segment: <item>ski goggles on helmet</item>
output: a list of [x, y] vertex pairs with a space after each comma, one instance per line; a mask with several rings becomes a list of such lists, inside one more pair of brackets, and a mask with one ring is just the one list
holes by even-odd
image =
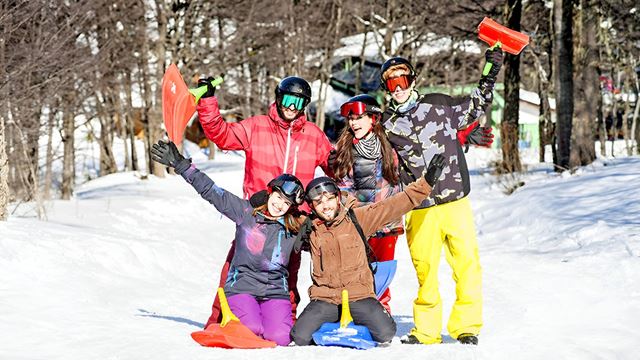
[[380, 113], [383, 111], [379, 107], [371, 105], [366, 104], [358, 101], [353, 101], [355, 102], [350, 102], [346, 103], [341, 106], [340, 111], [341, 116], [347, 118], [351, 115], [361, 116], [366, 113]]
[[403, 91], [409, 88], [413, 82], [416, 76], [410, 75], [401, 75], [396, 77], [388, 78], [385, 82], [386, 89], [390, 92], [393, 92], [399, 86]]
[[284, 176], [287, 174], [284, 174], [273, 180], [268, 184], [269, 193], [276, 191], [280, 192], [283, 195], [293, 204], [298, 205], [302, 204], [303, 200], [304, 193], [303, 188], [300, 183], [298, 179], [292, 176]]
[[307, 189], [307, 201], [317, 201], [321, 199], [324, 194], [328, 194], [335, 195], [339, 194], [340, 190], [335, 183], [331, 182], [324, 182], [317, 185], [310, 189]]
[[290, 94], [284, 94], [280, 102], [281, 105], [286, 108], [290, 108], [291, 105], [294, 105], [294, 108], [299, 111], [303, 110], [306, 104], [305, 98]]

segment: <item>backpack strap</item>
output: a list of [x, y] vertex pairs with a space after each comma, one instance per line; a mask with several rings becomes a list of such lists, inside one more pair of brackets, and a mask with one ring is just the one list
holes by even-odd
[[376, 274], [377, 268], [374, 269], [372, 265], [373, 262], [377, 262], [377, 259], [371, 248], [363, 231], [352, 208], [348, 208], [348, 214], [350, 218], [361, 238], [364, 244], [368, 261], [369, 267], [373, 274]]

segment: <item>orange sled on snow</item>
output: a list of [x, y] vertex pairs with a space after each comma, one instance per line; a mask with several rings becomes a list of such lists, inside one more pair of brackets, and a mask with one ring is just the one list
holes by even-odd
[[[196, 111], [196, 105], [200, 98], [207, 90], [207, 86], [202, 86], [195, 89], [189, 89], [185, 83], [176, 65], [172, 63], [164, 74], [162, 82], [162, 97], [163, 117], [166, 130], [169, 137], [176, 145], [181, 145], [184, 130]], [[222, 78], [217, 78], [210, 83], [215, 87], [222, 83]]]
[[220, 300], [222, 315], [222, 321], [218, 324], [212, 324], [204, 330], [191, 333], [192, 338], [202, 346], [212, 347], [247, 349], [268, 348], [277, 347], [275, 342], [266, 340], [256, 335], [239, 321], [239, 320], [231, 311], [224, 293], [223, 288], [218, 288], [218, 295]]

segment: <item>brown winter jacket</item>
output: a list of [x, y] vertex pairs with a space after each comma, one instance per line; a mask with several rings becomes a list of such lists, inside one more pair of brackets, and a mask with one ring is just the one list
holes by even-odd
[[[341, 293], [343, 289], [347, 289], [349, 294], [349, 301], [356, 301], [370, 297], [375, 297], [375, 292], [373, 284], [373, 276], [369, 268], [364, 244], [356, 228], [348, 215], [348, 209], [354, 207], [356, 200], [353, 196], [343, 197], [343, 201], [341, 209], [335, 220], [329, 224], [317, 219], [313, 220], [314, 228], [310, 235], [310, 245], [312, 265], [312, 285], [309, 289], [309, 297], [313, 300], [320, 300], [336, 304], [341, 304]], [[421, 176], [417, 181], [405, 187], [404, 191], [382, 201], [366, 206], [355, 208], [353, 210], [366, 237], [370, 236], [385, 224], [401, 216], [421, 203], [429, 195], [432, 189]]]

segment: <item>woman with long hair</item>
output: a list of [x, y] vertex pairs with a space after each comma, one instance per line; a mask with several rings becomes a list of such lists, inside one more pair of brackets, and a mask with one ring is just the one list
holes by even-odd
[[301, 181], [293, 175], [287, 174], [280, 175], [270, 181], [267, 186], [267, 198], [264, 204], [255, 208], [249, 202], [217, 186], [212, 179], [192, 165], [190, 160], [183, 157], [173, 143], [161, 141], [154, 145], [151, 152], [153, 160], [173, 168], [206, 200], [215, 206], [217, 210], [236, 223], [235, 240], [235, 248], [228, 276], [224, 285], [224, 289], [231, 310], [243, 324], [259, 336], [285, 347], [291, 342], [290, 333], [293, 323], [291, 314], [292, 305], [289, 298], [288, 280], [289, 274], [287, 269], [294, 246], [295, 236], [299, 229], [300, 219], [297, 207], [303, 203], [304, 191]]
[[[382, 111], [376, 99], [369, 95], [363, 94], [351, 98], [341, 106], [341, 114], [345, 119], [347, 123], [336, 143], [336, 156], [333, 166], [335, 178], [339, 180], [340, 188], [352, 194], [358, 201], [357, 206], [363, 206], [381, 201], [401, 191], [399, 183], [396, 157], [394, 151], [386, 137], [384, 130], [380, 123]], [[402, 218], [398, 218], [382, 227], [372, 236], [368, 239], [368, 243], [377, 261], [394, 260], [395, 247], [398, 236], [403, 234]], [[388, 288], [379, 298], [383, 306], [390, 312], [389, 302], [390, 298], [390, 292]]]

